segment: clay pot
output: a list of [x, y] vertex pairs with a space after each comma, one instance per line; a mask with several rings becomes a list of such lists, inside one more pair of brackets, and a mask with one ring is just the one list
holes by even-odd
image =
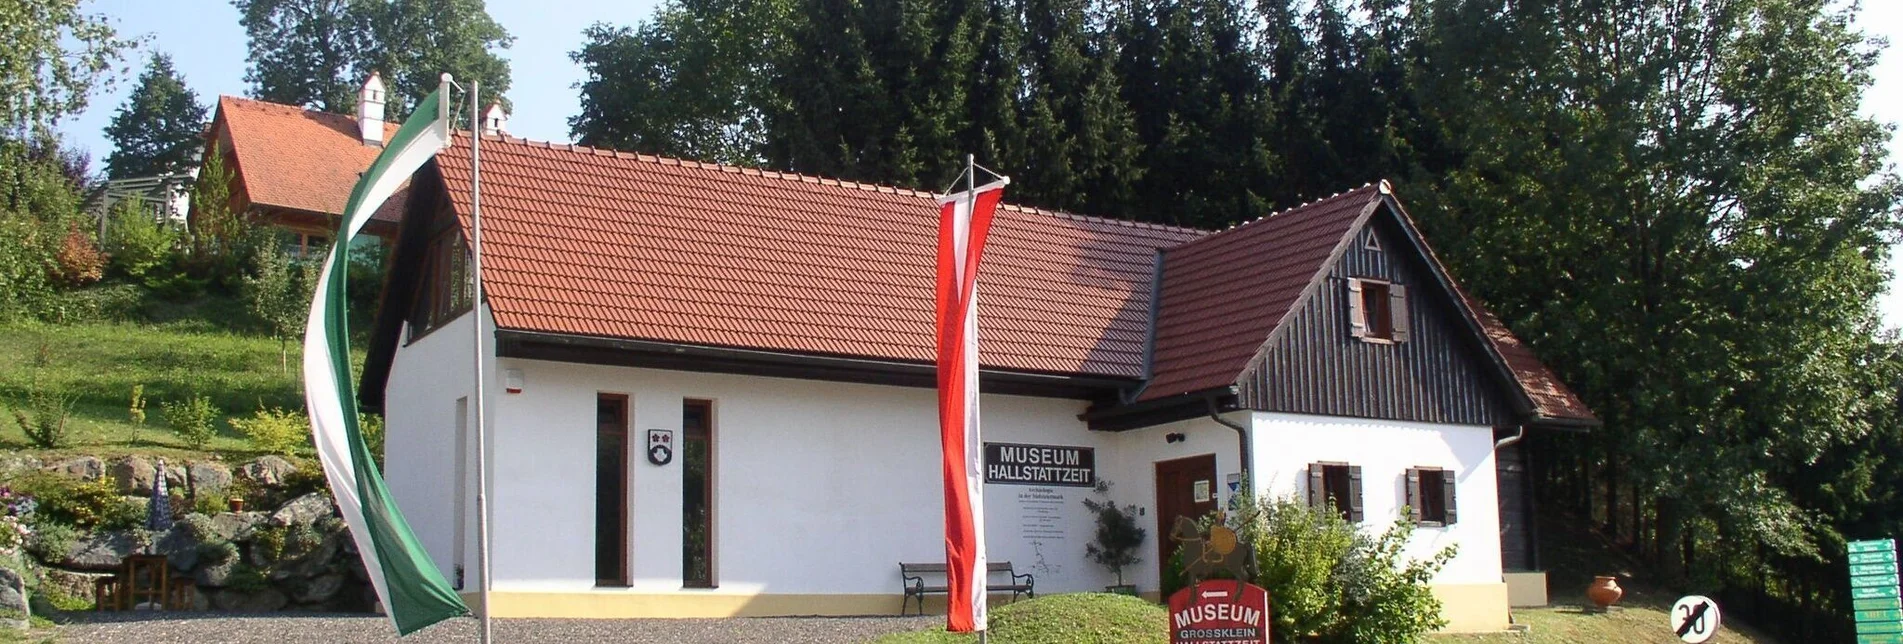
[[244, 509], [245, 503], [244, 499], [237, 497], [228, 498], [228, 509], [232, 512], [242, 512]]
[[1596, 576], [1586, 591], [1587, 596], [1597, 607], [1604, 609], [1618, 602], [1623, 594], [1623, 590], [1617, 583], [1616, 577], [1610, 576]]

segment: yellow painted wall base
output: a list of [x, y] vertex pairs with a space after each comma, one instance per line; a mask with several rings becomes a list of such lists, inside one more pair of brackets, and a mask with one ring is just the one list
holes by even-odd
[[1508, 588], [1510, 607], [1541, 607], [1549, 604], [1548, 593], [1547, 576], [1545, 572], [1506, 572], [1503, 576]]
[[[507, 618], [567, 618], [590, 619], [664, 618], [720, 618], [733, 617], [898, 615], [903, 595], [897, 594], [745, 594], [691, 591], [676, 593], [643, 593], [628, 591], [605, 590], [576, 592], [532, 592], [492, 591], [491, 597], [496, 606], [493, 616]], [[945, 614], [946, 607], [944, 595], [928, 596], [924, 604], [924, 614]], [[1011, 594], [994, 595], [989, 600], [993, 608], [1012, 602]], [[474, 593], [465, 593], [461, 596], [472, 609], [479, 610], [480, 596]], [[915, 603], [907, 602], [906, 611], [909, 615], [917, 610]]]
[[1449, 633], [1472, 633], [1497, 632], [1506, 629], [1510, 622], [1507, 584], [1502, 583], [1486, 584], [1438, 584], [1431, 586], [1431, 590], [1442, 605], [1442, 617], [1449, 622], [1440, 632]]

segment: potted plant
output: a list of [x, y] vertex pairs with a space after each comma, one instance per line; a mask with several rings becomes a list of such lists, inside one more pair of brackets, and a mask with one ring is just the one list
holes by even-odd
[[1121, 573], [1124, 568], [1141, 562], [1138, 552], [1146, 537], [1146, 531], [1140, 526], [1136, 514], [1137, 508], [1133, 505], [1121, 506], [1110, 500], [1099, 501], [1085, 498], [1084, 503], [1096, 516], [1096, 527], [1093, 541], [1086, 546], [1087, 558], [1109, 569], [1117, 578], [1117, 585], [1106, 587], [1107, 592], [1134, 596], [1138, 593], [1134, 585], [1125, 584]]

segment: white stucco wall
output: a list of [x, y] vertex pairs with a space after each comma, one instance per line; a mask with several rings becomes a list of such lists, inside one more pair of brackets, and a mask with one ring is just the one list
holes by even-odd
[[[495, 393], [492, 438], [494, 564], [499, 591], [594, 591], [594, 420], [597, 393], [626, 394], [630, 400], [631, 592], [741, 593], [898, 593], [897, 562], [942, 560], [942, 508], [934, 393], [927, 389], [500, 359], [495, 370], [521, 369], [526, 389], [520, 394]], [[1108, 572], [1082, 559], [1093, 524], [1081, 501], [1093, 492], [1087, 488], [987, 485], [988, 556], [1037, 575], [1040, 593], [1099, 589], [1112, 581]], [[430, 451], [429, 442], [449, 439], [454, 430], [438, 430], [467, 386], [397, 377], [394, 371], [386, 405], [391, 408], [391, 458], [415, 458], [407, 476], [391, 478], [426, 545], [441, 563], [448, 544], [448, 450]], [[681, 589], [681, 461], [657, 467], [644, 459], [647, 429], [679, 430], [684, 399], [706, 399], [714, 402], [716, 590]], [[1127, 456], [1108, 446], [1125, 436], [1089, 431], [1077, 417], [1087, 405], [1081, 401], [986, 394], [982, 399], [986, 441], [1091, 447], [1097, 451], [1099, 477], [1109, 477]], [[1026, 529], [1053, 506], [1059, 513], [1057, 533], [1027, 538]], [[1119, 496], [1152, 494], [1147, 474], [1116, 490]], [[418, 342], [431, 361], [450, 357]]]
[[1316, 461], [1340, 461], [1362, 466], [1364, 531], [1384, 531], [1405, 503], [1405, 475], [1408, 468], [1427, 466], [1452, 470], [1456, 477], [1457, 522], [1449, 527], [1418, 527], [1405, 552], [1412, 558], [1426, 558], [1446, 546], [1458, 544], [1458, 553], [1435, 578], [1435, 584], [1499, 583], [1502, 578], [1496, 479], [1492, 431], [1488, 427], [1445, 425], [1366, 419], [1255, 412], [1254, 452], [1261, 488], [1270, 494], [1306, 494], [1306, 466]]
[[[942, 506], [934, 393], [927, 389], [492, 358], [490, 430], [494, 560], [499, 591], [757, 594], [897, 594], [896, 562], [942, 560]], [[1269, 493], [1302, 493], [1307, 463], [1326, 459], [1363, 466], [1365, 529], [1381, 530], [1402, 504], [1402, 479], [1409, 466], [1438, 466], [1457, 472], [1460, 519], [1453, 527], [1419, 529], [1408, 551], [1416, 557], [1457, 542], [1461, 552], [1435, 580], [1439, 583], [1498, 583], [1501, 574], [1490, 429], [1282, 414], [1237, 412], [1226, 418], [1251, 427], [1257, 485]], [[419, 537], [448, 578], [454, 580], [457, 490], [463, 494], [465, 588], [476, 588], [472, 470], [456, 480], [457, 399], [469, 395], [470, 315], [399, 349], [386, 392], [388, 482]], [[1099, 478], [1113, 483], [1109, 498], [1140, 507], [1151, 540], [1124, 578], [1146, 592], [1158, 589], [1155, 506], [1155, 462], [1215, 454], [1220, 500], [1228, 506], [1228, 478], [1241, 471], [1236, 431], [1202, 418], [1121, 433], [1090, 432], [1079, 418], [1083, 401], [985, 394], [982, 401], [986, 441], [1093, 447]], [[1083, 557], [1094, 523], [1081, 501], [1099, 495], [1088, 488], [986, 485], [988, 554], [1037, 575], [1039, 592], [1098, 590], [1115, 579]], [[671, 429], [679, 441], [683, 399], [713, 400], [715, 448], [715, 590], [681, 588], [681, 461], [655, 467], [644, 458], [647, 429]], [[630, 589], [594, 588], [595, 403], [598, 392], [630, 397]], [[506, 395], [501, 386], [506, 369], [521, 369], [525, 391]], [[1054, 509], [1059, 515], [1054, 530], [1036, 525]], [[464, 444], [465, 457], [473, 469], [473, 444]], [[1183, 442], [1166, 442], [1170, 433], [1184, 434]]]
[[[464, 315], [398, 349], [392, 361], [384, 408], [386, 425], [384, 474], [387, 484], [417, 536], [449, 581], [455, 583], [457, 564], [465, 570], [464, 589], [478, 587], [475, 543], [474, 464], [473, 420], [464, 421], [463, 466], [459, 483], [457, 465], [459, 399], [472, 398], [471, 358], [473, 351], [471, 327], [476, 316]], [[461, 562], [456, 560], [454, 544], [459, 533], [463, 542]], [[460, 488], [463, 530], [455, 529]], [[485, 329], [494, 328], [485, 314]], [[473, 408], [463, 412], [473, 417]]]

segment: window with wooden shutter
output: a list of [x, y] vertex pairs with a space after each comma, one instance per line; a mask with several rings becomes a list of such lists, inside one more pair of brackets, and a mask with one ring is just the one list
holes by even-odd
[[1361, 279], [1352, 278], [1348, 280], [1348, 298], [1350, 330], [1351, 336], [1357, 338], [1364, 338], [1367, 333], [1367, 322], [1366, 313], [1363, 308], [1363, 283]]
[[1350, 278], [1348, 303], [1351, 336], [1373, 343], [1389, 343], [1405, 341], [1409, 335], [1405, 287], [1385, 281], [1357, 278]]
[[1407, 297], [1407, 288], [1403, 285], [1392, 283], [1389, 287], [1390, 304], [1389, 308], [1391, 324], [1390, 338], [1396, 343], [1408, 341], [1410, 335], [1409, 312]]
[[1455, 498], [1456, 490], [1456, 477], [1452, 471], [1436, 468], [1423, 467], [1408, 470], [1407, 491], [1411, 517], [1416, 523], [1429, 526], [1442, 526], [1454, 524], [1457, 519]]
[[1308, 465], [1308, 504], [1314, 508], [1331, 507], [1338, 511], [1345, 520], [1358, 523], [1362, 520], [1361, 479], [1361, 467], [1335, 462], [1317, 462]]

